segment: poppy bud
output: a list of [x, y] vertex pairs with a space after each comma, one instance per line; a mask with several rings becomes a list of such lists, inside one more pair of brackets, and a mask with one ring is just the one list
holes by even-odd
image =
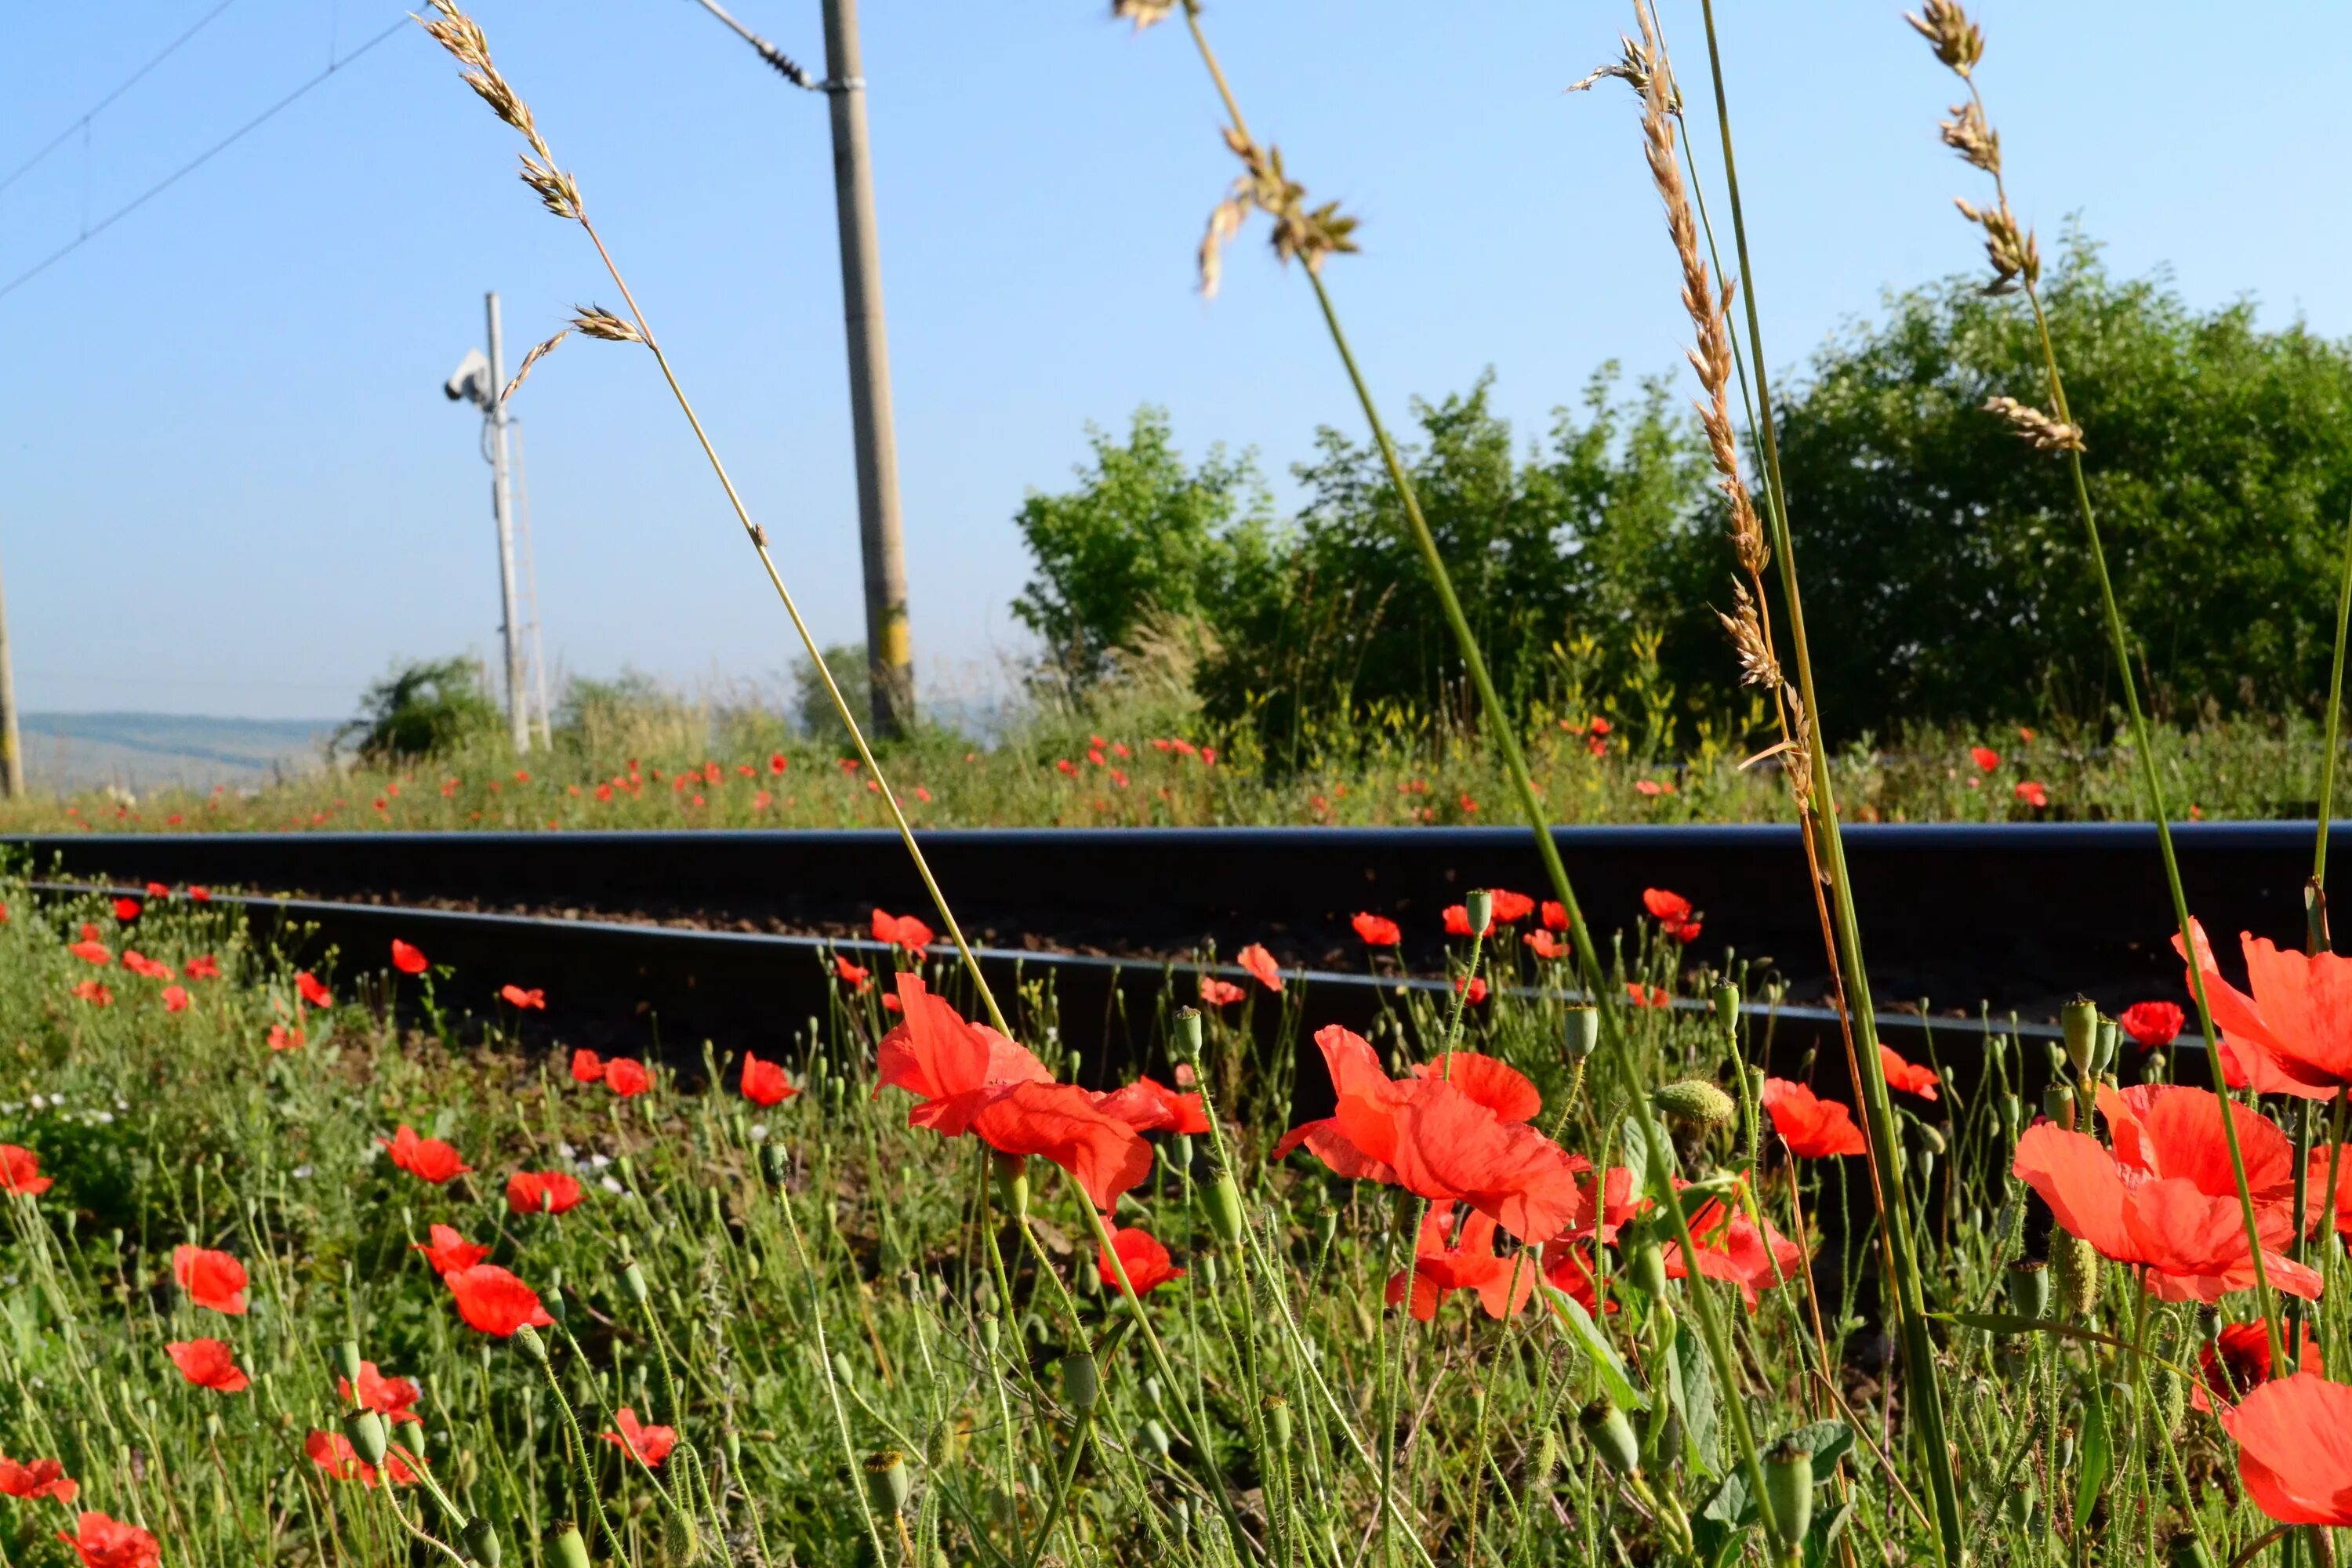
[[663, 1556], [668, 1563], [681, 1566], [694, 1563], [700, 1554], [698, 1530], [692, 1514], [677, 1509], [665, 1510], [662, 1522]]
[[487, 1518], [478, 1517], [467, 1521], [462, 1529], [461, 1537], [467, 1557], [481, 1568], [498, 1568], [502, 1557], [502, 1541], [494, 1525]]
[[207, 1439], [212, 1442], [218, 1442], [225, 1433], [225, 1428], [216, 1412], [206, 1415], [205, 1432]]
[[1625, 1414], [1605, 1398], [1597, 1399], [1580, 1410], [1578, 1423], [1600, 1459], [1614, 1473], [1629, 1476], [1640, 1474], [1639, 1444]]
[[1333, 1205], [1324, 1205], [1318, 1210], [1317, 1215], [1317, 1239], [1318, 1247], [1328, 1248], [1335, 1240], [1339, 1221], [1339, 1211]]
[[649, 1302], [649, 1290], [646, 1278], [640, 1267], [633, 1258], [622, 1263], [617, 1272], [626, 1293], [632, 1302], [641, 1306]]
[[1664, 1085], [1653, 1092], [1654, 1103], [1661, 1113], [1708, 1130], [1729, 1125], [1737, 1117], [1737, 1106], [1718, 1085], [1706, 1079], [1689, 1079]]
[[1143, 1443], [1150, 1447], [1163, 1460], [1169, 1457], [1171, 1445], [1170, 1434], [1158, 1419], [1147, 1419], [1139, 1430], [1139, 1436]]
[[1947, 1140], [1939, 1130], [1931, 1124], [1923, 1121], [1915, 1121], [1913, 1124], [1922, 1147], [1927, 1153], [1939, 1155], [1946, 1152], [1948, 1147]]
[[2047, 1315], [2051, 1293], [2050, 1269], [2045, 1262], [2030, 1258], [2020, 1258], [2010, 1264], [2004, 1274], [2004, 1291], [2011, 1312], [2015, 1316], [2039, 1321]]
[[560, 1324], [568, 1321], [568, 1303], [560, 1284], [551, 1283], [542, 1297], [542, 1303], [551, 1319]]
[[2151, 1052], [2146, 1059], [2143, 1081], [2152, 1083], [2167, 1082], [2168, 1056], [2167, 1052], [2159, 1048]]
[[1742, 997], [1739, 988], [1728, 981], [1717, 984], [1710, 994], [1716, 1017], [1728, 1037], [1736, 1035]]
[[2063, 1083], [2053, 1083], [2044, 1089], [2042, 1100], [2042, 1110], [2044, 1115], [2063, 1128], [2070, 1131], [2074, 1129], [2077, 1113], [2077, 1102], [2072, 1091]]
[[1098, 1364], [1091, 1352], [1079, 1352], [1066, 1356], [1062, 1362], [1064, 1399], [1074, 1411], [1082, 1415], [1092, 1411], [1098, 1398], [1099, 1389]]
[[1074, 1047], [1066, 1052], [1066, 1077], [1069, 1081], [1075, 1082], [1081, 1077], [1083, 1067], [1083, 1058], [1081, 1053]]
[[2193, 1532], [2183, 1531], [2171, 1537], [2167, 1546], [2167, 1568], [2214, 1568], [2214, 1562], [2209, 1551]]
[[1088, 1295], [1099, 1295], [1102, 1289], [1103, 1280], [1098, 1263], [1092, 1259], [1087, 1259], [1081, 1266], [1079, 1281], [1082, 1291]]
[[1202, 1016], [1198, 1008], [1186, 1006], [1179, 1008], [1174, 1016], [1175, 1030], [1175, 1055], [1180, 1062], [1197, 1064], [1202, 1049]]
[[2088, 1077], [2095, 1068], [2099, 1017], [2095, 1005], [2085, 997], [2078, 996], [2062, 1005], [2061, 1017], [2066, 1056], [2079, 1075]]
[[526, 1323], [516, 1328], [513, 1340], [530, 1360], [542, 1366], [548, 1363], [548, 1351], [533, 1325]]
[[1025, 1219], [1029, 1209], [1030, 1189], [1026, 1156], [999, 1154], [995, 1158], [995, 1173], [1000, 1194], [1009, 1213], [1017, 1219]]
[[837, 1383], [846, 1385], [855, 1384], [852, 1366], [841, 1352], [835, 1351], [830, 1359], [833, 1374]]
[[1155, 1410], [1161, 1408], [1163, 1400], [1163, 1390], [1159, 1379], [1152, 1375], [1148, 1375], [1141, 1381], [1141, 1390], [1148, 1405]]
[[2022, 1118], [2022, 1106], [2021, 1098], [2012, 1091], [2002, 1094], [2000, 1110], [2004, 1132], [2009, 1142], [2014, 1142], [2020, 1133]]
[[1480, 935], [1486, 934], [1491, 922], [1493, 904], [1492, 891], [1488, 889], [1477, 889], [1467, 892], [1465, 900], [1465, 910], [1471, 932]]
[[771, 1142], [761, 1144], [760, 1151], [760, 1163], [763, 1177], [769, 1186], [780, 1192], [784, 1189], [789, 1173], [789, 1158], [782, 1143]]
[[1571, 1064], [1581, 1063], [1590, 1057], [1597, 1047], [1599, 1036], [1599, 1015], [1597, 1009], [1590, 1005], [1572, 1006], [1566, 1010], [1563, 1046], [1564, 1054]]
[[1270, 1394], [1263, 1400], [1263, 1407], [1267, 1418], [1270, 1436], [1275, 1445], [1279, 1448], [1287, 1449], [1292, 1441], [1293, 1431], [1291, 1412], [1286, 1398], [1278, 1394]]
[[1220, 1269], [1217, 1254], [1213, 1251], [1204, 1251], [1199, 1255], [1198, 1263], [1205, 1288], [1213, 1291], [1217, 1289], [1220, 1277]]
[[1210, 1215], [1213, 1229], [1225, 1245], [1238, 1245], [1242, 1235], [1243, 1224], [1242, 1202], [1237, 1184], [1229, 1172], [1219, 1172], [1210, 1190]]
[[2035, 1481], [2031, 1472], [2021, 1475], [2017, 1485], [2004, 1497], [2004, 1507], [2011, 1525], [2021, 1530], [2027, 1527], [2032, 1520], [2037, 1495]]
[[583, 1539], [576, 1526], [566, 1524], [555, 1536], [552, 1542], [557, 1568], [592, 1568], [591, 1559]]
[[981, 1338], [983, 1348], [992, 1357], [997, 1352], [1001, 1341], [1001, 1321], [993, 1313], [982, 1314], [980, 1322]]
[[882, 1450], [869, 1457], [865, 1465], [869, 1500], [876, 1510], [896, 1515], [903, 1511], [910, 1496], [911, 1479], [902, 1455], [895, 1450]]
[[2121, 1036], [2120, 1026], [2116, 1020], [2104, 1016], [2098, 1019], [2096, 1037], [2096, 1058], [2094, 1065], [2094, 1072], [2104, 1074], [2112, 1067], [2117, 1057]]
[[1645, 1237], [1636, 1247], [1631, 1259], [1630, 1271], [1634, 1284], [1654, 1300], [1664, 1299], [1666, 1292], [1667, 1281], [1662, 1250], [1655, 1241]]
[[1792, 1549], [1801, 1542], [1810, 1528], [1814, 1489], [1813, 1457], [1811, 1450], [1786, 1437], [1763, 1457], [1762, 1471], [1776, 1533], [1783, 1547]]
[[2076, 1319], [2087, 1317], [2096, 1303], [2101, 1279], [2101, 1259], [2090, 1243], [2061, 1229], [2053, 1229], [2049, 1247], [2053, 1291], [2066, 1314]]
[[372, 1466], [382, 1464], [388, 1448], [388, 1433], [382, 1417], [374, 1409], [362, 1408], [346, 1413], [342, 1423], [347, 1438], [362, 1460]]
[[1180, 1496], [1173, 1500], [1170, 1510], [1171, 1521], [1179, 1543], [1186, 1542], [1190, 1536], [1192, 1519], [1191, 1510], [1185, 1498]]

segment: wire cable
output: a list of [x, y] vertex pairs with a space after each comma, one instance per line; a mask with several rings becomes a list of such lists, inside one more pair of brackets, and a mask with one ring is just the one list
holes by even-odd
[[322, 70], [129, 202], [90, 226], [79, 236], [0, 286], [2, 300], [220, 154], [347, 67], [411, 25], [405, 16]]
[[0, 178], [0, 191], [5, 190], [97, 116], [231, 6], [236, 0], [222, 0], [108, 94], [75, 120], [67, 124], [58, 133], [5, 176]]

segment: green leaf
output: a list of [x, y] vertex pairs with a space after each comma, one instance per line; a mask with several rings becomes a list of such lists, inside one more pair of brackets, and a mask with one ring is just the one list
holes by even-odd
[[2090, 1381], [2078, 1453], [2078, 1463], [2073, 1521], [2077, 1533], [2085, 1527], [2112, 1468], [2112, 1453], [2104, 1392], [2097, 1379]]
[[1646, 1410], [1651, 1401], [1633, 1384], [1620, 1356], [1580, 1302], [1544, 1282], [1539, 1285], [1572, 1339], [1583, 1349], [1611, 1401], [1620, 1409], [1630, 1412]]
[[1701, 1474], [1716, 1474], [1722, 1468], [1718, 1441], [1717, 1389], [1711, 1364], [1702, 1342], [1696, 1334], [1679, 1335], [1673, 1349], [1678, 1377], [1687, 1463]]
[[1854, 1435], [1851, 1426], [1843, 1420], [1829, 1418], [1811, 1423], [1786, 1435], [1780, 1441], [1804, 1449], [1811, 1455], [1816, 1480], [1827, 1479], [1832, 1468], [1853, 1445]]
[[[1664, 1185], [1677, 1171], [1676, 1158], [1670, 1140], [1658, 1133], [1646, 1117], [1630, 1114], [1623, 1119], [1622, 1135], [1624, 1163], [1633, 1175], [1635, 1192], [1648, 1191], [1654, 1179]], [[1663, 1165], [1663, 1170], [1653, 1172], [1653, 1163]]]

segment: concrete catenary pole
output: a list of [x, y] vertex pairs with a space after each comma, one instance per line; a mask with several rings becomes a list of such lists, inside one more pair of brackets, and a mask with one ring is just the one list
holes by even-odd
[[531, 736], [517, 592], [508, 426], [501, 395], [505, 384], [499, 296], [493, 290], [486, 295], [489, 386], [487, 411], [493, 471], [493, 502], [499, 564], [505, 681], [510, 742], [517, 753], [529, 751]]
[[915, 719], [913, 664], [877, 236], [856, 0], [823, 0], [829, 97], [866, 596], [866, 621], [874, 726], [883, 735], [904, 734]]
[[25, 792], [24, 768], [10, 645], [6, 629], [4, 595], [0, 595], [0, 794], [11, 798], [21, 797]]

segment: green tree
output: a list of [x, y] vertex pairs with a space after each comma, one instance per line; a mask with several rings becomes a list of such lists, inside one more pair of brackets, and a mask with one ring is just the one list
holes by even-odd
[[362, 694], [360, 716], [336, 731], [336, 743], [352, 745], [360, 756], [372, 763], [402, 761], [446, 753], [470, 741], [496, 734], [501, 730], [501, 714], [487, 691], [478, 662], [463, 656], [399, 667]]

